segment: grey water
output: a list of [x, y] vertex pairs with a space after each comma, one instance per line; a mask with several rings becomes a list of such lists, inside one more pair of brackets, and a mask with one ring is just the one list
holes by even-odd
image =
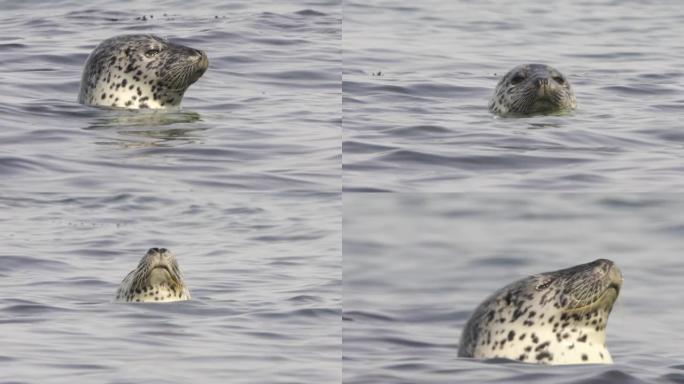
[[[684, 88], [684, 9], [679, 1], [561, 1], [429, 0], [409, 3], [386, 0], [362, 1], [345, 1], [343, 31], [344, 191], [438, 192], [535, 190], [540, 191], [634, 192], [682, 190]], [[578, 110], [569, 115], [522, 118], [495, 118], [487, 109], [487, 103], [499, 77], [518, 64], [533, 62], [552, 64], [569, 78], [578, 100]]]
[[[684, 209], [684, 197], [680, 195], [540, 194], [531, 199], [527, 194], [345, 194], [343, 212], [343, 298], [343, 380], [349, 383], [684, 383], [684, 352], [681, 347], [684, 331], [682, 300], [683, 296], [681, 251], [684, 246], [684, 220], [679, 213]], [[588, 262], [600, 258], [612, 259], [620, 268], [625, 281], [607, 325], [607, 344], [616, 364], [610, 365], [546, 366], [502, 361], [481, 361], [457, 357], [460, 333], [475, 307], [494, 291], [519, 278]]]
[[[90, 2], [68, 1], [0, 1], [0, 229], [0, 383], [189, 383], [252, 383], [339, 382], [341, 351], [341, 211], [340, 76], [341, 5], [339, 1], [181, 1], [143, 2], [106, 0]], [[169, 111], [120, 111], [76, 104], [83, 64], [91, 50], [102, 40], [123, 33], [153, 33], [208, 53], [210, 64], [206, 74], [187, 90], [180, 110]], [[192, 296], [192, 301], [155, 305], [126, 305], [112, 302], [119, 283], [150, 247], [167, 247], [176, 254]]]

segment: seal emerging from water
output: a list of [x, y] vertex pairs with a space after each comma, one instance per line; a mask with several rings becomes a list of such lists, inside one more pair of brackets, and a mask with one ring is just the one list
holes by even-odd
[[123, 35], [107, 39], [97, 46], [88, 58], [83, 73], [78, 101], [83, 104], [136, 109], [141, 108], [163, 108], [179, 106], [186, 89], [201, 77], [208, 67], [208, 58], [204, 52], [181, 45], [170, 43], [159, 37], [152, 35]]
[[526, 115], [557, 113], [575, 109], [577, 105], [575, 95], [569, 82], [565, 76], [557, 70], [549, 66], [541, 64], [524, 64], [514, 68], [499, 81], [489, 103], [489, 110], [493, 113], [501, 115]]
[[176, 259], [172, 253], [164, 248], [151, 248], [141, 260], [137, 268], [129, 273], [122, 281], [116, 295], [116, 300], [123, 302], [165, 302], [189, 300], [190, 296], [189, 290], [185, 284]]
[[605, 334], [608, 318], [622, 285], [622, 274], [612, 261], [600, 259], [593, 262], [561, 270], [534, 275], [509, 284], [485, 300], [475, 311], [467, 323], [461, 335], [458, 354], [462, 357], [487, 358], [505, 358], [528, 363], [557, 364], [612, 363], [612, 359], [605, 344]]

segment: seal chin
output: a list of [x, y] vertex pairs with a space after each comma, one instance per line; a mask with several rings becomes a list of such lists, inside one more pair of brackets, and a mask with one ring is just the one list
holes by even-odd
[[177, 284], [177, 283], [168, 267], [164, 265], [159, 265], [154, 267], [149, 271], [147, 280], [152, 286], [160, 285], [164, 283], [169, 282], [172, 284]]

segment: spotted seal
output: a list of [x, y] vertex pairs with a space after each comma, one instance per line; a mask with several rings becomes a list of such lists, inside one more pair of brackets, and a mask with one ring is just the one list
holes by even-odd
[[122, 281], [116, 295], [116, 301], [125, 302], [166, 302], [186, 300], [190, 300], [190, 293], [184, 281], [175, 256], [165, 248], [151, 248], [140, 261], [136, 269], [130, 272]]
[[600, 259], [593, 262], [561, 270], [533, 275], [507, 285], [485, 300], [475, 311], [467, 323], [461, 335], [458, 354], [462, 357], [485, 358], [505, 358], [528, 363], [555, 364], [612, 363], [612, 358], [605, 344], [605, 334], [608, 318], [622, 285], [622, 274], [614, 262], [604, 259]]
[[156, 35], [118, 35], [99, 44], [87, 59], [83, 73], [78, 101], [83, 104], [134, 109], [145, 108], [165, 108], [179, 106], [186, 89], [201, 77], [208, 67], [208, 58], [204, 52], [181, 45], [170, 43]]
[[514, 68], [501, 78], [489, 102], [489, 110], [493, 113], [501, 115], [527, 115], [557, 113], [575, 109], [577, 105], [575, 95], [567, 78], [559, 71], [549, 66], [541, 64], [524, 64]]

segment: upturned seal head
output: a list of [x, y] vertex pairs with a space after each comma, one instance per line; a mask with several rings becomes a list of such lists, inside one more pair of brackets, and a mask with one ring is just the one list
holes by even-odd
[[136, 109], [141, 108], [164, 108], [179, 106], [187, 88], [201, 77], [208, 67], [208, 56], [202, 51], [185, 46], [169, 42], [155, 35], [123, 35], [104, 40], [88, 57], [83, 73], [78, 102], [85, 104]]
[[126, 276], [121, 283], [116, 296], [116, 301], [133, 302], [164, 302], [186, 300], [190, 299], [189, 291], [184, 282], [177, 260], [171, 252], [164, 248], [151, 248], [140, 261], [137, 267]]
[[575, 109], [577, 105], [575, 95], [567, 78], [560, 72], [554, 68], [541, 64], [524, 64], [514, 68], [501, 78], [490, 100], [489, 107], [491, 112], [502, 115], [527, 115], [556, 113]]
[[623, 276], [617, 266], [610, 260], [600, 259], [593, 262], [561, 270], [534, 275], [512, 283], [493, 294], [480, 305], [465, 326], [459, 347], [459, 356], [481, 358], [506, 358], [526, 362], [552, 364], [611, 363], [612, 359], [605, 345], [605, 331], [609, 315], [621, 289]]

